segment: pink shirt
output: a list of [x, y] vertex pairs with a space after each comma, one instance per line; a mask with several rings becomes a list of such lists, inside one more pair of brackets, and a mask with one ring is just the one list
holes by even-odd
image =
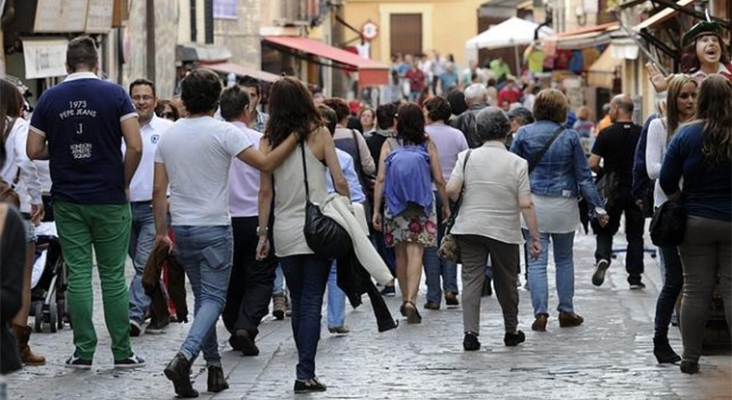
[[[229, 206], [231, 217], [253, 217], [258, 216], [258, 195], [260, 183], [260, 172], [256, 169], [246, 164], [238, 159], [234, 159], [231, 165], [229, 177]], [[259, 149], [260, 140], [263, 134], [249, 128], [241, 122], [236, 121], [231, 123], [245, 133], [253, 145], [253, 148]]]

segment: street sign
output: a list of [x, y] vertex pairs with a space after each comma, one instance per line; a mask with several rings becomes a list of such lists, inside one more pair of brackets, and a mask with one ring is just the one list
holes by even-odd
[[379, 32], [379, 27], [376, 23], [371, 21], [367, 21], [367, 22], [363, 24], [361, 28], [361, 32], [363, 39], [370, 41], [374, 39], [378, 36]]

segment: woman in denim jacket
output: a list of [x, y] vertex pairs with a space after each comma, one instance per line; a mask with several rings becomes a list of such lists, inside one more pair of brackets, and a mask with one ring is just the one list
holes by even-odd
[[532, 331], [545, 331], [548, 317], [548, 294], [547, 271], [549, 241], [553, 242], [556, 271], [556, 284], [559, 300], [558, 310], [560, 327], [568, 327], [581, 325], [584, 319], [575, 313], [573, 307], [574, 282], [573, 244], [575, 230], [580, 217], [577, 199], [580, 195], [586, 198], [603, 226], [607, 221], [607, 214], [603, 207], [604, 203], [596, 188], [577, 131], [563, 128], [540, 160], [537, 156], [566, 121], [569, 104], [563, 93], [554, 89], [546, 89], [537, 95], [533, 110], [536, 122], [522, 127], [515, 136], [511, 151], [529, 161], [530, 183], [533, 201], [536, 207], [542, 250], [538, 258], [528, 262], [528, 278], [535, 318]]

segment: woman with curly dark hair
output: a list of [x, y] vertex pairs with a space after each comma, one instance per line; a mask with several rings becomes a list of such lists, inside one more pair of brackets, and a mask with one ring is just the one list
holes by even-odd
[[[679, 247], [684, 276], [680, 323], [684, 350], [680, 367], [682, 372], [692, 374], [699, 372], [698, 360], [701, 354], [704, 332], [715, 285], [719, 278], [727, 322], [732, 321], [732, 221], [732, 84], [722, 76], [714, 75], [703, 80], [700, 88], [696, 112], [696, 120], [679, 128], [667, 149], [660, 175], [660, 186], [671, 200], [683, 195], [683, 206], [687, 215], [685, 236]], [[683, 177], [683, 189], [680, 189], [680, 181]], [[732, 332], [732, 324], [728, 324]]]
[[[437, 232], [437, 222], [436, 203], [432, 188], [434, 182], [443, 205], [441, 217], [446, 220], [450, 213], [444, 178], [441, 169], [439, 156], [435, 145], [425, 133], [425, 121], [423, 113], [419, 106], [413, 103], [409, 103], [399, 108], [397, 116], [397, 138], [388, 138], [382, 147], [374, 194], [373, 215], [373, 226], [379, 231], [384, 231], [386, 246], [396, 248], [397, 277], [403, 298], [403, 304], [400, 311], [407, 319], [409, 323], [421, 323], [421, 317], [415, 305], [421, 279], [424, 248], [436, 246]], [[384, 219], [382, 227], [381, 204], [385, 199]]]
[[[294, 132], [302, 141], [281, 166], [270, 173], [262, 172], [259, 197], [259, 227], [267, 227], [270, 216], [273, 196], [277, 192], [277, 200], [274, 210], [273, 245], [282, 267], [291, 296], [292, 328], [299, 356], [294, 387], [295, 393], [326, 391], [326, 386], [319, 382], [315, 374], [315, 359], [320, 333], [321, 313], [323, 298], [331, 267], [331, 260], [313, 252], [308, 246], [302, 233], [305, 224], [306, 188], [312, 202], [318, 204], [327, 197], [326, 168], [330, 170], [336, 191], [345, 196], [349, 196], [348, 184], [342, 173], [335, 150], [334, 141], [313, 101], [311, 94], [303, 84], [295, 78], [284, 77], [273, 84], [270, 94], [270, 115], [260, 149], [265, 155], [279, 146]], [[270, 246], [265, 228], [259, 232], [257, 258], [267, 257]], [[304, 166], [307, 171], [307, 189], [305, 183]]]

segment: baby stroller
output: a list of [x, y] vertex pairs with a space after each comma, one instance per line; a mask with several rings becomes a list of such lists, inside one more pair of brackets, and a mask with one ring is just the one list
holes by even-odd
[[38, 235], [37, 252], [40, 258], [46, 257], [40, 279], [31, 292], [31, 315], [35, 315], [35, 331], [40, 333], [47, 327], [53, 334], [59, 329], [63, 329], [65, 322], [71, 324], [66, 305], [66, 291], [68, 286], [66, 269], [59, 239], [55, 236]]

